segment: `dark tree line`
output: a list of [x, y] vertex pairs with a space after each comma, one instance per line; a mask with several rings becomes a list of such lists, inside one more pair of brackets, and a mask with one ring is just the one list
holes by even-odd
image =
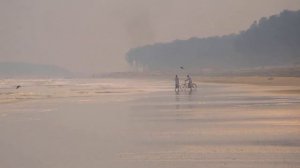
[[288, 11], [286, 10], [278, 15], [274, 15], [268, 18], [262, 18], [257, 22], [256, 20], [248, 30], [236, 34], [219, 37], [201, 38], [192, 38], [188, 40], [177, 40], [170, 43], [162, 43], [135, 48], [132, 49], [127, 53], [126, 58], [127, 62], [132, 66], [139, 67], [150, 70], [171, 70], [183, 65], [190, 68], [197, 69], [202, 69], [206, 68], [213, 69], [221, 69], [248, 68], [262, 66], [285, 65], [293, 65], [299, 63], [300, 59], [300, 11]]

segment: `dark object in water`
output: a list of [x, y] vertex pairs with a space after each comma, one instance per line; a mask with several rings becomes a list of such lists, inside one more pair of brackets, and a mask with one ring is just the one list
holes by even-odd
[[20, 85], [18, 85], [17, 84], [16, 89], [18, 89], [22, 86]]
[[269, 77], [268, 80], [273, 80], [274, 78], [273, 77]]
[[184, 69], [184, 67], [182, 66], [179, 68]]

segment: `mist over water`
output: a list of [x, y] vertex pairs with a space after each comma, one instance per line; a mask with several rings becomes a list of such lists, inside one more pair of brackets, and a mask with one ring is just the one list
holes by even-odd
[[55, 65], [76, 73], [84, 72], [90, 74], [117, 71], [126, 71], [130, 70], [125, 59], [126, 53], [132, 48], [156, 43], [171, 42], [177, 39], [184, 40], [192, 38], [202, 38], [225, 35], [239, 32], [247, 29], [255, 20], [277, 14], [286, 9], [291, 10], [300, 10], [300, 3], [296, 0], [254, 0], [250, 1], [230, 0], [221, 1], [217, 0], [189, 0], [185, 1], [179, 0], [104, 0], [100, 1], [90, 0], [83, 1], [79, 0], [45, 0], [43, 1], [31, 0], [24, 1], [20, 0], [8, 1], [10, 0], [2, 0], [0, 3], [0, 15], [1, 25], [0, 34], [2, 38], [0, 40], [0, 62], [22, 62], [40, 64], [48, 64]]

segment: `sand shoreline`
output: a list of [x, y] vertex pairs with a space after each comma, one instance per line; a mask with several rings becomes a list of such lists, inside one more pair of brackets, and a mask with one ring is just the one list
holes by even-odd
[[195, 81], [203, 83], [207, 83], [234, 84], [251, 85], [257, 88], [254, 90], [268, 93], [274, 94], [291, 95], [300, 95], [300, 78], [298, 77], [260, 77], [254, 76], [256, 77], [195, 77]]
[[300, 77], [264, 77], [256, 76], [242, 77], [238, 76], [232, 77], [231, 76], [227, 77], [203, 77], [198, 76], [194, 77], [194, 79], [195, 81], [212, 83], [226, 83], [235, 84], [233, 83], [240, 84], [250, 84], [254, 85], [273, 86], [300, 86]]

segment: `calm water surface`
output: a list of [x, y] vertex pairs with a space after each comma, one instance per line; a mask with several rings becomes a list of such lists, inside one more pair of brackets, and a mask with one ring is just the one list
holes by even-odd
[[[173, 81], [149, 80], [93, 79], [53, 79], [17, 80], [8, 79], [0, 81], [0, 167], [49, 168], [116, 167], [129, 168], [136, 167], [162, 168], [188, 167], [298, 167], [300, 155], [300, 96], [260, 93], [251, 87], [243, 85], [217, 84], [198, 84], [199, 88], [191, 92], [183, 91], [177, 94], [173, 90]], [[20, 89], [14, 89], [17, 84], [23, 85]]]

